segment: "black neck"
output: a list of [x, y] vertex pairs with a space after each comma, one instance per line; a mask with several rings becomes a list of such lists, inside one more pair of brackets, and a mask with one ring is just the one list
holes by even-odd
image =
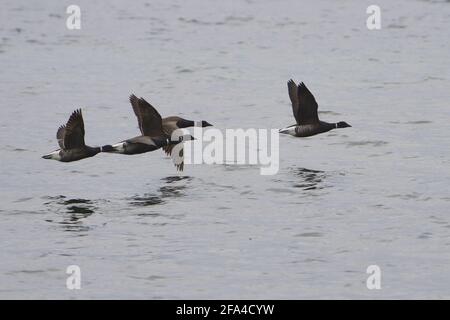
[[95, 155], [101, 152], [101, 147], [94, 147], [86, 146], [86, 147], [89, 151], [89, 153]]
[[323, 128], [327, 129], [327, 131], [337, 128], [337, 123], [331, 123], [323, 122], [322, 120], [321, 125]]

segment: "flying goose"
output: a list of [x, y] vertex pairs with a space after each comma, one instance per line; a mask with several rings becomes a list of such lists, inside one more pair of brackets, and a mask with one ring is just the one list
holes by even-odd
[[84, 137], [85, 135], [84, 124], [81, 109], [77, 110], [73, 111], [66, 125], [60, 126], [56, 135], [60, 149], [54, 151], [46, 155], [42, 156], [42, 158], [56, 160], [63, 162], [68, 162], [80, 160], [85, 158], [92, 157], [101, 152], [101, 147], [92, 147], [85, 145]]
[[[168, 116], [170, 117], [163, 118], [162, 121], [163, 130], [170, 138], [176, 130], [195, 126], [195, 122], [191, 120], [187, 120], [177, 116]], [[162, 148], [167, 155], [172, 156], [172, 152], [175, 145], [167, 145]], [[208, 127], [213, 125], [207, 122], [204, 119], [201, 123], [201, 127]], [[182, 162], [176, 165], [178, 170], [183, 171], [184, 163]], [[183, 158], [183, 149], [179, 149], [179, 156]]]
[[329, 123], [320, 121], [317, 113], [318, 105], [313, 95], [302, 81], [298, 87], [292, 79], [287, 82], [289, 95], [292, 105], [293, 113], [296, 120], [296, 124], [279, 130], [280, 133], [287, 134], [297, 137], [306, 137], [311, 136], [329, 131], [333, 129], [351, 127], [350, 125], [343, 121], [336, 123]]
[[176, 141], [172, 141], [171, 136], [165, 133], [163, 129], [161, 116], [156, 109], [143, 98], [137, 98], [133, 93], [129, 99], [135, 114], [138, 120], [138, 124], [142, 135], [111, 145], [106, 145], [102, 147], [102, 152], [126, 154], [129, 155], [139, 154], [156, 150], [162, 147], [177, 144], [183, 141], [191, 140], [195, 139], [190, 135], [181, 137]]

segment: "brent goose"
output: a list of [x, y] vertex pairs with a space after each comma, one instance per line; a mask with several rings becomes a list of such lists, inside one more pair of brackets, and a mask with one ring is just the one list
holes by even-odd
[[333, 129], [351, 127], [350, 125], [343, 121], [336, 123], [328, 123], [319, 120], [317, 111], [318, 105], [312, 93], [308, 89], [302, 81], [298, 87], [292, 79], [287, 82], [290, 99], [292, 103], [293, 113], [297, 123], [288, 127], [279, 130], [280, 133], [287, 134], [297, 137], [306, 137], [311, 136], [329, 131]]
[[[191, 120], [187, 120], [177, 116], [169, 116], [171, 117], [166, 117], [162, 119], [162, 123], [164, 131], [171, 134], [174, 131], [178, 129], [186, 128], [195, 126], [195, 122]], [[205, 120], [201, 121], [201, 127], [208, 127], [213, 125], [209, 123]]]
[[187, 140], [195, 140], [191, 135], [180, 137], [178, 141], [172, 141], [170, 135], [166, 134], [163, 129], [161, 116], [157, 110], [143, 98], [137, 98], [133, 93], [130, 97], [130, 101], [133, 108], [134, 112], [137, 117], [140, 130], [142, 135], [129, 139], [113, 145], [106, 145], [102, 147], [102, 152], [126, 154], [129, 155], [139, 154], [156, 150], [165, 146], [174, 145]]
[[[163, 129], [166, 134], [171, 137], [174, 132], [179, 129], [191, 127], [195, 126], [195, 122], [191, 120], [187, 120], [177, 116], [170, 116], [162, 119], [162, 123]], [[163, 147], [164, 152], [171, 157], [174, 146], [173, 144], [169, 145]], [[208, 127], [213, 125], [207, 122], [204, 119], [201, 123], [201, 127]], [[178, 170], [183, 171], [184, 162], [179, 163], [181, 164], [176, 164]], [[180, 149], [179, 154], [181, 158], [183, 155], [183, 149]]]
[[80, 108], [72, 113], [66, 125], [62, 125], [58, 130], [56, 135], [60, 149], [57, 150], [49, 154], [42, 156], [42, 158], [56, 160], [63, 162], [68, 162], [80, 160], [85, 158], [92, 157], [101, 152], [101, 147], [92, 147], [85, 145], [84, 136], [85, 136], [84, 123], [81, 110]]

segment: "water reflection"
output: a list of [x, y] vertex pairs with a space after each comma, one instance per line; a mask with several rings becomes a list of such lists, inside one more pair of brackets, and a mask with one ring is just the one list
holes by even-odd
[[[89, 226], [83, 225], [84, 221], [82, 221], [96, 212], [97, 208], [92, 200], [77, 198], [69, 199], [65, 196], [61, 195], [54, 197], [46, 197], [43, 199], [50, 200], [44, 203], [44, 204], [49, 210], [57, 213], [62, 220], [58, 221], [57, 223], [63, 226], [66, 231], [87, 231], [90, 229]], [[48, 218], [47, 222], [52, 222], [54, 221]]]
[[128, 199], [131, 205], [136, 206], [142, 207], [149, 206], [164, 204], [168, 198], [181, 198], [186, 195], [185, 191], [188, 187], [189, 183], [192, 179], [191, 177], [187, 176], [171, 176], [162, 178], [163, 184], [158, 188], [156, 192], [145, 193], [142, 195], [136, 195], [129, 198]]
[[140, 195], [136, 195], [130, 198], [129, 197], [130, 203], [131, 205], [138, 206], [150, 206], [159, 204], [163, 203], [163, 201], [161, 197], [155, 194], [147, 193], [146, 194]]
[[327, 173], [323, 171], [315, 170], [304, 168], [292, 168], [292, 172], [296, 177], [300, 178], [299, 181], [295, 182], [294, 185], [295, 188], [300, 188], [304, 190], [309, 190], [322, 189], [326, 187], [324, 183], [327, 176]]

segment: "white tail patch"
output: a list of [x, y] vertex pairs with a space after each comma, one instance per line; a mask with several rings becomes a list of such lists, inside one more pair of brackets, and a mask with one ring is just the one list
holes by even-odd
[[57, 161], [61, 160], [60, 150], [57, 150], [49, 154], [43, 156], [44, 159], [46, 159], [59, 160]]
[[113, 149], [114, 147], [115, 152], [117, 152], [121, 153], [125, 151], [124, 142], [123, 142], [116, 144], [112, 145]]
[[279, 130], [279, 133], [285, 134], [296, 135], [296, 134], [295, 130], [296, 126], [289, 126], [291, 127], [287, 127]]

